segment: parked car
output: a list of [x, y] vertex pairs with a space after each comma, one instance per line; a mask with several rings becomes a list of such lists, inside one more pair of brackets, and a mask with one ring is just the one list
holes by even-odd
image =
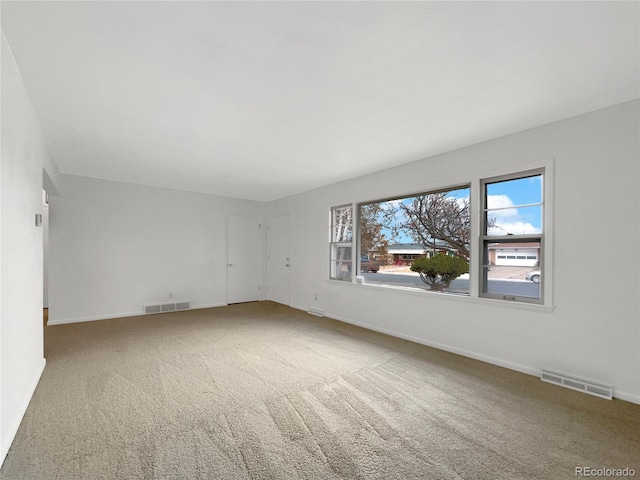
[[535, 271], [531, 271], [526, 275], [526, 279], [535, 283], [540, 283], [541, 275], [541, 274], [540, 270], [533, 270]]
[[377, 273], [379, 270], [379, 263], [375, 260], [371, 259], [371, 261], [367, 256], [363, 256], [362, 258], [361, 256], [361, 271], [367, 273], [365, 272], [370, 272]]

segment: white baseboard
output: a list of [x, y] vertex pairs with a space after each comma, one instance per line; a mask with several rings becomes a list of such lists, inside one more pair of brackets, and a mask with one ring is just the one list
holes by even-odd
[[192, 307], [188, 310], [200, 309], [211, 308], [215, 308], [227, 306], [229, 305], [225, 302], [224, 302], [219, 303], [207, 304], [197, 305]]
[[[444, 344], [430, 341], [386, 329], [373, 326], [346, 318], [329, 312], [325, 312], [325, 316], [332, 319], [402, 339], [459, 355], [530, 375], [540, 377], [541, 373], [541, 369], [539, 369], [474, 352]], [[622, 400], [637, 404], [640, 404], [640, 395], [617, 390], [614, 388], [612, 397]], [[307, 310], [303, 307], [294, 307], [305, 312]]]
[[[62, 319], [49, 320], [46, 325], [50, 326], [87, 322], [104, 320], [137, 316], [160, 315], [168, 313], [176, 313], [176, 311], [150, 314], [146, 314], [140, 310], [135, 312], [121, 313], [115, 313], [97, 316], [81, 317]], [[186, 310], [181, 310], [178, 312], [185, 312], [191, 310], [210, 308], [215, 308], [228, 305], [225, 303], [215, 303], [209, 304], [196, 305]]]
[[427, 346], [481, 361], [513, 370], [523, 373], [536, 376], [540, 376], [541, 370], [489, 356], [466, 350], [440, 343], [430, 341], [420, 338], [385, 329], [372, 326], [329, 313], [325, 313], [327, 317], [367, 329]]
[[626, 401], [631, 403], [640, 404], [640, 395], [638, 394], [632, 394], [630, 393], [617, 390], [614, 387], [613, 392], [613, 397], [622, 400]]
[[49, 319], [47, 322], [47, 326], [48, 326], [77, 323], [87, 322], [119, 318], [146, 315], [141, 311], [136, 312], [122, 313], [117, 313], [104, 315], [84, 317], [80, 317], [63, 319], [54, 319], [56, 320]]
[[43, 358], [39, 366], [34, 373], [33, 377], [29, 381], [28, 387], [25, 392], [15, 419], [11, 422], [10, 426], [7, 430], [2, 432], [2, 442], [0, 454], [0, 468], [7, 455], [31, 400], [46, 365], [46, 359]]

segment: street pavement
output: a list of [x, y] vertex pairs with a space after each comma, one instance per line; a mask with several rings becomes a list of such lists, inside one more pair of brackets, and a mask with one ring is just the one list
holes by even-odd
[[[513, 296], [520, 296], [532, 298], [539, 298], [540, 292], [540, 285], [523, 279], [527, 272], [534, 268], [512, 267], [492, 269], [488, 287], [489, 293]], [[424, 289], [429, 289], [422, 281], [418, 273], [411, 272], [407, 266], [390, 270], [381, 270], [377, 273], [362, 273], [364, 284], [383, 285]], [[450, 287], [447, 291], [448, 293], [469, 294], [469, 275], [465, 274], [451, 282]]]

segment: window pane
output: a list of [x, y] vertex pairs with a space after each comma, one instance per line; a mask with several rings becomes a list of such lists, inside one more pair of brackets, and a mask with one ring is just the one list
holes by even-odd
[[526, 268], [518, 267], [493, 266], [489, 267], [483, 267], [485, 278], [485, 293], [497, 295], [502, 295], [506, 297], [522, 297], [536, 299], [540, 299], [541, 285], [542, 276], [538, 267], [530, 267]]
[[[446, 190], [434, 191], [412, 196], [359, 205], [358, 226], [360, 248], [359, 252], [363, 259], [371, 259], [377, 261], [379, 268], [378, 273], [368, 270], [360, 273], [364, 278], [364, 283], [400, 287], [409, 287], [423, 290], [431, 288], [421, 278], [419, 273], [410, 270], [411, 263], [422, 257], [430, 257], [440, 254], [459, 257], [468, 263], [469, 259], [470, 223], [470, 189], [467, 185]], [[438, 291], [452, 293], [469, 294], [469, 281], [468, 274], [463, 274], [451, 280], [448, 287]]]
[[341, 262], [331, 261], [331, 278], [335, 279], [344, 280], [351, 280], [351, 273], [352, 269], [351, 266], [351, 262]]
[[351, 242], [353, 235], [353, 221], [352, 206], [347, 206], [345, 207], [337, 207], [332, 209], [332, 242]]
[[484, 242], [483, 278], [484, 282], [483, 293], [513, 297], [520, 297], [540, 299], [540, 286], [542, 277], [540, 272], [541, 256], [541, 243], [539, 239], [535, 241], [507, 241], [493, 242], [489, 240]]
[[352, 261], [352, 247], [349, 245], [332, 245], [331, 260], [342, 261]]
[[332, 242], [352, 242], [353, 233], [352, 224], [342, 224], [344, 225], [335, 226], [333, 227], [332, 236]]
[[496, 210], [491, 210], [486, 213], [487, 217], [487, 230], [486, 234], [491, 236], [514, 235], [536, 234], [542, 232], [542, 206], [534, 206], [532, 207], [518, 207]]
[[348, 246], [332, 245], [331, 252], [331, 278], [334, 278], [344, 280], [351, 280], [352, 264], [352, 246]]
[[487, 205], [488, 209], [502, 208], [520, 205], [537, 204], [542, 203], [542, 174], [532, 176], [502, 181], [491, 183], [486, 185]]
[[484, 266], [493, 267], [493, 266], [516, 267], [520, 267], [524, 272], [529, 267], [539, 267], [541, 254], [540, 241], [541, 240], [537, 239], [532, 241], [498, 241], [496, 242], [488, 240], [484, 242], [485, 248]]

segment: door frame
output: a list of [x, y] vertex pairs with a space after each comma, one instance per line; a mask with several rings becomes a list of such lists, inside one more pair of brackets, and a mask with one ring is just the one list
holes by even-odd
[[256, 299], [251, 301], [258, 301], [262, 300], [263, 258], [262, 223], [262, 216], [250, 213], [237, 213], [231, 212], [227, 213], [226, 224], [226, 256], [225, 260], [226, 274], [226, 304], [230, 306], [230, 284], [229, 279], [230, 257], [229, 259], [230, 251], [229, 235], [230, 233], [230, 219], [232, 216], [256, 219], [258, 226], [258, 230], [256, 235], [258, 250], [258, 294]]
[[288, 236], [287, 240], [289, 264], [288, 271], [289, 280], [287, 288], [287, 302], [283, 304], [291, 307], [291, 273], [292, 269], [291, 254], [292, 245], [291, 224], [291, 214], [288, 212], [268, 216], [266, 223], [267, 224], [266, 239], [267, 249], [266, 247], [267, 263], [266, 281], [267, 289], [265, 299], [272, 301], [271, 296], [270, 270], [269, 265], [271, 250], [270, 235], [271, 223], [272, 219], [286, 217], [288, 220]]

